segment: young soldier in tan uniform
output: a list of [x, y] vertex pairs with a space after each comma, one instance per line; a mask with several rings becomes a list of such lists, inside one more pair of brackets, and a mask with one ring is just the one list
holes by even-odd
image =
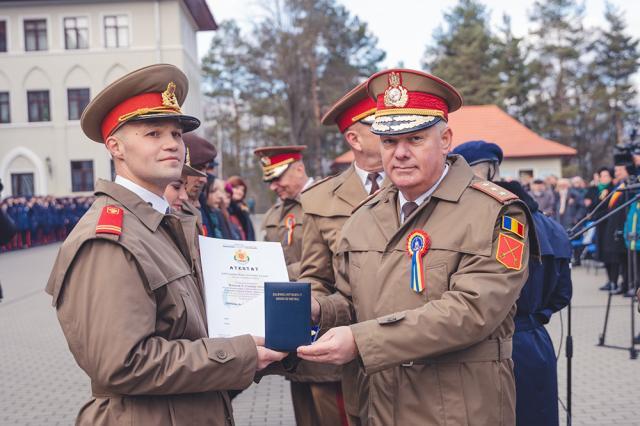
[[[277, 193], [279, 199], [273, 207], [268, 210], [264, 217], [262, 226], [266, 241], [280, 242], [282, 244], [290, 280], [295, 281], [299, 280], [301, 258], [303, 247], [304, 222], [302, 206], [300, 200], [300, 193], [314, 181], [307, 176], [302, 159], [302, 152], [306, 146], [286, 146], [284, 147], [266, 147], [255, 150], [255, 154], [260, 157], [264, 182], [269, 182], [270, 189]], [[346, 420], [342, 403], [340, 388], [340, 370], [333, 365], [304, 362], [298, 364], [295, 373], [285, 374], [291, 382], [291, 391], [297, 425], [302, 426], [325, 425], [329, 426], [345, 424]]]
[[197, 118], [183, 115], [179, 106], [187, 95], [188, 83], [185, 75], [173, 65], [155, 65], [129, 73], [100, 92], [86, 108], [81, 119], [82, 129], [89, 138], [105, 145], [113, 159], [117, 175], [115, 182], [99, 180], [96, 185], [96, 200], [61, 247], [46, 289], [52, 297], [62, 329], [74, 358], [91, 380], [92, 397], [81, 409], [76, 422], [81, 425], [143, 424], [148, 425], [233, 425], [232, 410], [226, 390], [250, 386], [256, 372], [284, 355], [262, 347], [260, 339], [247, 335], [226, 339], [208, 339], [202, 279], [194, 217], [169, 214], [169, 205], [162, 195], [166, 185], [180, 176], [186, 156], [181, 134], [199, 126]]
[[[303, 243], [300, 281], [311, 282], [314, 298], [335, 293], [335, 278], [333, 268], [333, 258], [336, 251], [340, 232], [345, 222], [351, 215], [352, 210], [368, 195], [375, 193], [381, 187], [384, 177], [380, 154], [379, 137], [370, 131], [376, 107], [375, 102], [368, 96], [365, 81], [338, 100], [322, 119], [324, 125], [337, 125], [354, 154], [355, 161], [348, 169], [338, 175], [320, 181], [303, 192], [301, 198], [304, 214]], [[359, 417], [366, 417], [365, 413], [359, 413], [360, 407], [366, 408], [366, 378], [356, 360], [344, 366], [342, 373], [342, 392], [345, 403], [345, 410], [351, 425], [359, 425]]]
[[[360, 420], [369, 425], [515, 425], [515, 395], [511, 347], [515, 302], [527, 276], [528, 242], [527, 208], [512, 194], [476, 177], [460, 156], [447, 157], [453, 134], [446, 124], [448, 113], [461, 107], [462, 99], [455, 89], [442, 80], [423, 72], [408, 70], [390, 70], [373, 75], [368, 84], [369, 93], [378, 100], [372, 131], [381, 137], [383, 166], [392, 184], [364, 203], [345, 224], [337, 253], [337, 293], [320, 299], [313, 309], [313, 317], [320, 317], [323, 330], [332, 327], [313, 345], [298, 348], [298, 355], [304, 359], [343, 364], [357, 358], [369, 376], [369, 396], [367, 418]], [[503, 217], [523, 225], [515, 231], [504, 229]]]

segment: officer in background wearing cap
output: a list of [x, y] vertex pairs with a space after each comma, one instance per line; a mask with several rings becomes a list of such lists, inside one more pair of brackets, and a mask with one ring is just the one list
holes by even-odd
[[[353, 152], [355, 160], [348, 169], [338, 175], [327, 178], [316, 183], [304, 191], [301, 197], [304, 214], [303, 241], [300, 281], [310, 282], [315, 297], [326, 296], [335, 292], [335, 277], [333, 267], [333, 260], [341, 229], [353, 210], [363, 199], [377, 191], [383, 185], [384, 175], [380, 153], [379, 137], [370, 132], [375, 112], [375, 102], [368, 96], [365, 81], [346, 94], [333, 105], [321, 120], [323, 125], [336, 125]], [[366, 416], [359, 412], [360, 407], [366, 407], [366, 377], [355, 360], [342, 368], [342, 395], [344, 399], [345, 410], [351, 425], [359, 425], [359, 418]]]
[[[331, 328], [315, 344], [298, 348], [298, 355], [303, 359], [344, 364], [358, 358], [369, 378], [369, 396], [367, 418], [360, 421], [372, 425], [457, 424], [510, 425], [515, 423], [515, 389], [511, 357], [511, 342], [516, 299], [527, 277], [528, 244], [526, 208], [516, 196], [476, 177], [466, 162], [459, 156], [447, 157], [452, 141], [452, 132], [447, 125], [448, 114], [461, 107], [462, 98], [452, 86], [436, 77], [419, 71], [395, 69], [374, 74], [368, 82], [368, 93], [377, 100], [375, 120], [370, 129], [380, 136], [383, 166], [391, 183], [361, 205], [343, 227], [336, 257], [336, 285], [342, 300], [333, 295], [319, 299], [321, 330]], [[517, 221], [524, 227], [516, 232], [501, 228], [503, 217]]]
[[[518, 299], [513, 340], [513, 355], [516, 390], [516, 425], [559, 425], [558, 406], [557, 365], [554, 347], [549, 335], [544, 326], [550, 321], [551, 315], [567, 306], [571, 299], [572, 287], [570, 262], [572, 248], [565, 230], [558, 222], [539, 211], [537, 204], [517, 181], [511, 182], [496, 182], [496, 184], [512, 192], [525, 202], [531, 213], [533, 220], [531, 225], [535, 230], [535, 234], [540, 247], [540, 258], [530, 257], [529, 262], [529, 276]], [[486, 178], [488, 173], [497, 179], [503, 156], [502, 150], [495, 144], [482, 141], [471, 141], [458, 146], [451, 152], [463, 156], [472, 166], [477, 175]]]
[[189, 201], [189, 197], [186, 189], [189, 176], [190, 177], [195, 177], [206, 178], [206, 173], [198, 170], [191, 166], [190, 156], [190, 152], [189, 148], [185, 148], [186, 156], [184, 164], [180, 178], [169, 183], [165, 189], [164, 196], [173, 212], [181, 212], [185, 214], [192, 214], [190, 210], [185, 210], [185, 206]]
[[[306, 146], [283, 146], [281, 147], [265, 147], [257, 149], [253, 152], [259, 157], [263, 172], [263, 180], [269, 184], [269, 188], [277, 194], [279, 200], [265, 213], [262, 225], [265, 241], [281, 242], [290, 280], [295, 281], [299, 280], [303, 245], [304, 223], [300, 194], [313, 183], [313, 179], [307, 176], [301, 155]], [[290, 381], [293, 406], [297, 426], [315, 425], [343, 425], [344, 414], [338, 405], [340, 374], [335, 365], [323, 365], [303, 361], [298, 364], [294, 373], [284, 373], [285, 377]]]
[[171, 65], [159, 64], [137, 70], [117, 80], [97, 95], [86, 108], [81, 119], [82, 129], [89, 138], [105, 145], [113, 159], [117, 176], [114, 182], [99, 180], [96, 185], [96, 200], [60, 248], [46, 290], [52, 297], [62, 329], [75, 360], [91, 379], [92, 398], [81, 408], [76, 423], [82, 425], [135, 423], [149, 425], [233, 425], [232, 410], [226, 390], [247, 388], [257, 372], [285, 355], [263, 348], [261, 339], [246, 335], [225, 339], [208, 339], [201, 267], [199, 260], [194, 216], [173, 215], [163, 194], [166, 185], [180, 177], [185, 157], [182, 134], [198, 127], [200, 121], [181, 112], [180, 105], [187, 95], [188, 79], [179, 69]]
[[217, 155], [217, 151], [214, 145], [209, 142], [204, 138], [193, 133], [186, 133], [183, 139], [185, 146], [188, 150], [190, 155], [190, 163], [192, 168], [202, 173], [197, 176], [187, 176], [186, 185], [186, 190], [188, 197], [188, 201], [184, 203], [182, 209], [189, 214], [196, 216], [199, 235], [204, 235], [202, 225], [203, 221], [200, 209], [201, 205], [199, 199], [203, 189], [207, 182], [207, 176], [206, 171], [209, 166], [215, 159]]

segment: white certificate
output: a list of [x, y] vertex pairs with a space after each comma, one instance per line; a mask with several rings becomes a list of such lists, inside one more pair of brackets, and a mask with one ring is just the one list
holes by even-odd
[[246, 334], [257, 336], [265, 336], [264, 309], [264, 282], [288, 282], [289, 279], [281, 243], [270, 242], [238, 241], [212, 238], [200, 236], [199, 240], [204, 278], [209, 337], [230, 337]]

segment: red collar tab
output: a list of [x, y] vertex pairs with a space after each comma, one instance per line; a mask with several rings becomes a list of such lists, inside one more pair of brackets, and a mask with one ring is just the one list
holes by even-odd
[[341, 133], [343, 133], [351, 125], [375, 113], [376, 109], [376, 102], [368, 96], [360, 101], [349, 107], [336, 118], [336, 123]]
[[96, 227], [96, 234], [104, 234], [121, 235], [122, 231], [123, 215], [124, 212], [122, 208], [114, 205], [108, 205], [103, 208]]

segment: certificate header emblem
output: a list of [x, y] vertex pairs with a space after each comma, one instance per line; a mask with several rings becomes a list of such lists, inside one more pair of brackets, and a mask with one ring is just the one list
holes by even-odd
[[249, 262], [250, 258], [247, 253], [247, 252], [241, 249], [237, 249], [239, 250], [236, 250], [233, 257], [235, 261], [241, 264], [245, 264]]

